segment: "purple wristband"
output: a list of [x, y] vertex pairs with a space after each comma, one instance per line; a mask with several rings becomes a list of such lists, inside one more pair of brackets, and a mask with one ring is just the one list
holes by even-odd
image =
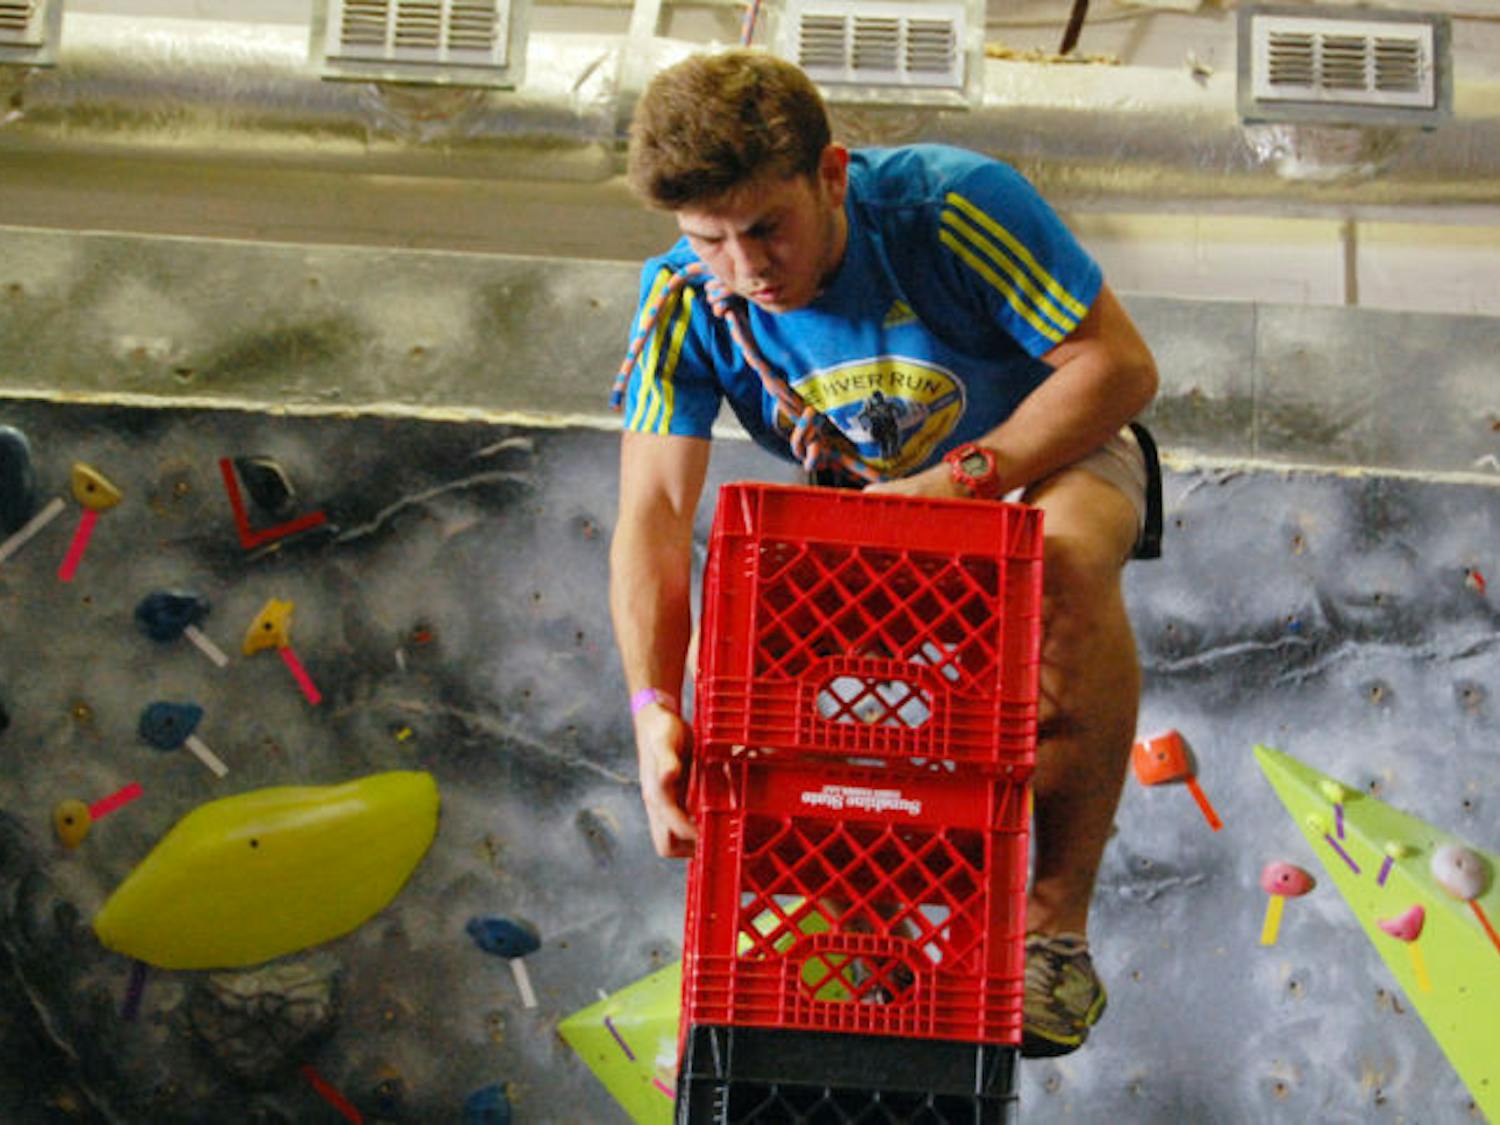
[[632, 716], [636, 715], [647, 706], [658, 704], [675, 714], [678, 710], [676, 698], [658, 687], [646, 687], [639, 690], [632, 695], [630, 702]]

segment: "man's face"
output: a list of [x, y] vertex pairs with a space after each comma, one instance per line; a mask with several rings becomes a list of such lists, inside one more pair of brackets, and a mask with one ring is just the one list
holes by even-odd
[[676, 212], [678, 224], [695, 253], [722, 283], [768, 312], [781, 313], [804, 307], [817, 296], [842, 259], [846, 236], [843, 203], [847, 179], [847, 151], [832, 144], [825, 151], [816, 178], [765, 176], [713, 203], [688, 206]]

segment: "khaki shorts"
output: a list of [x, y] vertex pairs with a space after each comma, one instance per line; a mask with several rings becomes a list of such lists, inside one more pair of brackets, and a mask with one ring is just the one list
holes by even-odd
[[[1139, 548], [1147, 530], [1148, 498], [1152, 484], [1146, 455], [1134, 431], [1129, 426], [1120, 430], [1096, 450], [1066, 467], [1081, 469], [1115, 486], [1130, 502], [1136, 513], [1137, 543]], [[1023, 491], [1018, 489], [1006, 499], [1019, 498]]]
[[[1143, 427], [1144, 445], [1133, 423], [1121, 429], [1096, 450], [1069, 466], [1079, 468], [1113, 485], [1129, 500], [1136, 514], [1137, 540], [1133, 557], [1147, 559], [1159, 557], [1162, 526], [1162, 488], [1160, 468], [1154, 441]], [[804, 478], [808, 484], [838, 487], [862, 487], [851, 479], [815, 472]], [[1017, 501], [1027, 489], [1022, 488], [1009, 493], [1003, 498]]]

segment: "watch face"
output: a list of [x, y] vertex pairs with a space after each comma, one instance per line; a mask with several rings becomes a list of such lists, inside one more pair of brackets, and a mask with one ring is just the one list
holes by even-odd
[[988, 462], [982, 453], [973, 452], [960, 459], [960, 465], [964, 473], [973, 478], [978, 478], [986, 474], [988, 470]]

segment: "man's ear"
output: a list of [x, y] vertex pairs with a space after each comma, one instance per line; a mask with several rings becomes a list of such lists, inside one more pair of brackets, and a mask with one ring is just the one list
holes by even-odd
[[842, 206], [847, 189], [848, 177], [849, 151], [842, 144], [830, 143], [823, 151], [820, 158], [818, 179], [829, 203], [834, 206]]

